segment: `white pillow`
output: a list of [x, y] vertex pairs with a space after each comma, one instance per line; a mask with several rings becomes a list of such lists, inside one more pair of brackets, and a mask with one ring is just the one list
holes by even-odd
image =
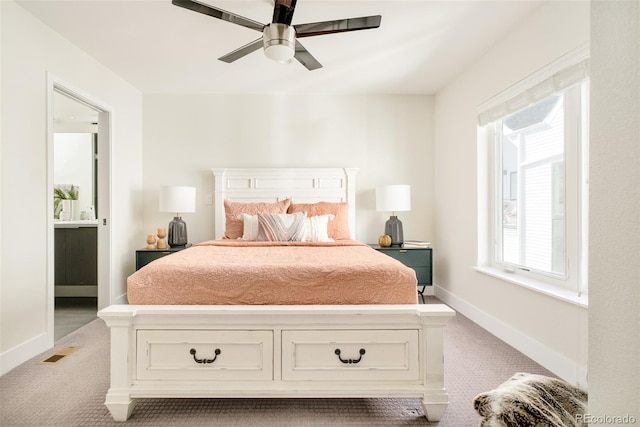
[[240, 240], [248, 240], [253, 241], [257, 240], [258, 232], [258, 219], [257, 215], [251, 215], [242, 213], [244, 214], [239, 215], [243, 222], [243, 234]]
[[305, 223], [305, 234], [302, 240], [309, 242], [334, 242], [334, 239], [328, 236], [328, 222], [336, 217], [332, 214], [327, 214], [325, 215], [319, 215], [306, 218]]

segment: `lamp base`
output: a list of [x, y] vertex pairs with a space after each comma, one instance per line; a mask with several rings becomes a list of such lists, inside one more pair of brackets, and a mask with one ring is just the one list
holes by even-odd
[[187, 229], [186, 224], [181, 218], [176, 216], [168, 225], [168, 243], [170, 247], [183, 247], [188, 243], [187, 236]]
[[404, 240], [403, 237], [403, 229], [402, 222], [395, 216], [390, 216], [390, 218], [386, 221], [385, 226], [385, 233], [391, 237], [391, 246], [401, 246]]

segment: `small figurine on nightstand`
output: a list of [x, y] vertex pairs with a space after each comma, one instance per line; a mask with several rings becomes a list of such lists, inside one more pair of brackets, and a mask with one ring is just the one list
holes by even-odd
[[157, 233], [158, 237], [157, 246], [156, 244], [157, 249], [167, 249], [166, 232], [165, 228], [160, 227], [162, 228], [158, 228]]
[[147, 233], [147, 238], [146, 240], [147, 244], [146, 248], [147, 250], [156, 249], [156, 239], [154, 234], [153, 233], [149, 233], [148, 235]]

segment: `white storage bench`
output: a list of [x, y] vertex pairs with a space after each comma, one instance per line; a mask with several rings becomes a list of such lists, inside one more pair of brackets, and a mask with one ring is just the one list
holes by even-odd
[[136, 398], [337, 398], [413, 397], [421, 399], [427, 420], [435, 422], [440, 419], [448, 403], [444, 382], [443, 339], [444, 326], [455, 312], [443, 304], [412, 305], [276, 306], [148, 306], [113, 305], [97, 313], [111, 330], [111, 383], [105, 402], [115, 421], [126, 421], [132, 413]]

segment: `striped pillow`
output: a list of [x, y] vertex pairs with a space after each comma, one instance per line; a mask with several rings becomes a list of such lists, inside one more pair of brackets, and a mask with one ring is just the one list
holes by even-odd
[[258, 231], [257, 240], [262, 241], [302, 241], [305, 235], [306, 229], [305, 224], [306, 212], [298, 212], [293, 214], [274, 214], [258, 213]]

